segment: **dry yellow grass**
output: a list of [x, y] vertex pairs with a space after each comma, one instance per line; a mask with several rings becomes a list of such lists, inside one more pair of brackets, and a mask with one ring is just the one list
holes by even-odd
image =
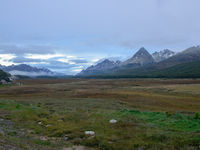
[[23, 86], [15, 86], [0, 88], [0, 99], [12, 99], [20, 101], [32, 101], [36, 103], [39, 102], [51, 100], [57, 101], [66, 101], [71, 98], [86, 99], [86, 98], [119, 100], [123, 102], [132, 107], [144, 110], [159, 111], [168, 111], [175, 112], [179, 111], [190, 112], [200, 112], [200, 80], [185, 79], [181, 80], [179, 79], [175, 80], [147, 79], [120, 79], [116, 80], [108, 79], [110, 80], [97, 79], [99, 80], [91, 79], [53, 79], [38, 79], [36, 80], [22, 80]]

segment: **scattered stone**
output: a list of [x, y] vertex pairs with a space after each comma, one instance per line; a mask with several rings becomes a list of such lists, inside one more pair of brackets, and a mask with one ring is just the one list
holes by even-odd
[[41, 135], [40, 140], [45, 141], [49, 140], [48, 139], [47, 137], [43, 136], [42, 137]]
[[46, 125], [46, 127], [51, 127], [53, 125], [48, 125], [50, 124]]
[[118, 123], [117, 122], [117, 120], [113, 119], [112, 118], [109, 122], [112, 124]]
[[43, 124], [41, 123], [43, 122], [38, 122], [39, 125]]
[[65, 136], [64, 139], [66, 141], [70, 138], [67, 136]]
[[73, 149], [76, 150], [91, 150], [91, 149], [84, 146], [73, 146]]
[[95, 134], [95, 132], [93, 131], [85, 131], [85, 135], [94, 136]]

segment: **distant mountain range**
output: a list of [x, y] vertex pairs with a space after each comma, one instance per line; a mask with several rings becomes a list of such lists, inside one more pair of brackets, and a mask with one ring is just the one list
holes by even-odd
[[[107, 59], [104, 60], [95, 65], [91, 66], [77, 74], [76, 77], [104, 77], [108, 78], [131, 77], [142, 77], [146, 78], [157, 77], [167, 77], [165, 78], [175, 77], [179, 78], [184, 77], [200, 77], [200, 46], [195, 46], [187, 49], [181, 52], [177, 53], [167, 49], [158, 52], [154, 52], [152, 55], [143, 47], [138, 50], [131, 58], [126, 60], [122, 62], [118, 60], [114, 61]], [[33, 77], [38, 76], [63, 76], [49, 70], [50, 69], [33, 67], [25, 64], [21, 64], [19, 65], [4, 66], [0, 65], [0, 79], [8, 80], [10, 75], [14, 75], [29, 76]]]
[[53, 76], [56, 74], [48, 69], [44, 68], [40, 68], [34, 67], [24, 64], [22, 64], [18, 65], [4, 66], [0, 65], [0, 69], [12, 75], [16, 75], [29, 76], [33, 76], [31, 77], [38, 76]]
[[[131, 58], [123, 62], [118, 62], [118, 63], [108, 60], [102, 62], [94, 66], [90, 67], [78, 74], [78, 76], [84, 76], [103, 77], [101, 76], [108, 77], [110, 76], [115, 77], [200, 77], [200, 75], [199, 70], [197, 66], [200, 66], [200, 46], [195, 46], [197, 47], [192, 47], [185, 50], [179, 53], [175, 54], [176, 53], [167, 49], [166, 49], [162, 51], [153, 53], [152, 55], [144, 48], [143, 47], [138, 50]], [[101, 66], [100, 68], [97, 66]], [[194, 67], [192, 65], [193, 63]], [[107, 67], [102, 67], [105, 66]]]

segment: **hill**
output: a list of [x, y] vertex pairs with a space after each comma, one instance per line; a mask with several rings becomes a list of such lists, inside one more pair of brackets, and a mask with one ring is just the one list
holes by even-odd
[[0, 71], [0, 80], [11, 81], [9, 79], [10, 75], [7, 73], [1, 70]]

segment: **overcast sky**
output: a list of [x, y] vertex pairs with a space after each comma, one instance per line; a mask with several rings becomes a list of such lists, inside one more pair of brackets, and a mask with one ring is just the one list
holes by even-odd
[[61, 72], [68, 74], [74, 74], [103, 58], [113, 58], [124, 59], [133, 55], [140, 47], [144, 47], [151, 52], [158, 51], [167, 48], [175, 51], [179, 51], [191, 46], [200, 44], [200, 0], [0, 0], [0, 64], [7, 65], [24, 63], [35, 66], [46, 67], [54, 71]]

